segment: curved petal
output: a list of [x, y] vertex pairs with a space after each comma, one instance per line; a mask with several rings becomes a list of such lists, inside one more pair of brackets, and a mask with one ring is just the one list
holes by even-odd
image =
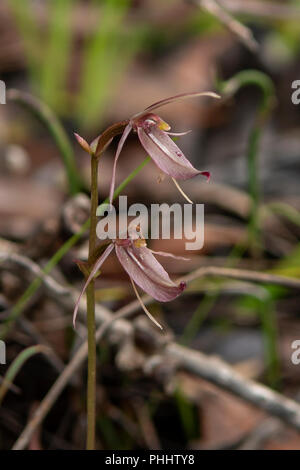
[[133, 244], [128, 247], [123, 247], [116, 245], [116, 253], [119, 260], [125, 270], [138, 286], [155, 299], [162, 302], [173, 300], [184, 290], [187, 285], [183, 282], [177, 285], [171, 280], [168, 274], [160, 263], [156, 259], [149, 249], [146, 247], [137, 248]]
[[203, 96], [207, 96], [215, 98], [222, 98], [217, 94], [213, 92], [192, 92], [190, 93], [184, 93], [173, 96], [159, 101], [147, 107], [145, 110], [134, 115], [132, 119], [134, 119], [142, 116], [150, 111], [154, 110], [169, 104], [177, 101], [181, 101], [186, 99], [198, 97]]
[[167, 131], [166, 133], [169, 135], [174, 136], [183, 136], [188, 134], [192, 132], [192, 130], [187, 130], [189, 131], [179, 132], [171, 132]]
[[114, 191], [115, 185], [116, 171], [116, 167], [119, 156], [126, 140], [128, 136], [132, 129], [132, 125], [129, 123], [125, 128], [123, 133], [118, 144], [118, 145], [114, 161], [110, 190], [109, 199], [109, 203], [112, 204]]
[[78, 310], [80, 301], [88, 286], [99, 269], [103, 263], [109, 255], [113, 249], [115, 244], [111, 243], [102, 254], [97, 261], [92, 269], [90, 274], [84, 285], [83, 289], [81, 291], [78, 299], [75, 306], [73, 314], [73, 325], [75, 329], [75, 324]]
[[190, 261], [190, 258], [187, 258], [175, 255], [171, 253], [167, 252], [159, 251], [155, 251], [151, 249], [148, 249], [152, 252], [151, 253], [161, 256], [170, 257], [177, 260]]
[[157, 126], [153, 125], [146, 129], [138, 127], [138, 135], [141, 143], [146, 151], [162, 171], [175, 179], [186, 180], [201, 174], [207, 177], [210, 173], [200, 171], [193, 167], [192, 165], [175, 143], [166, 133], [160, 130]]

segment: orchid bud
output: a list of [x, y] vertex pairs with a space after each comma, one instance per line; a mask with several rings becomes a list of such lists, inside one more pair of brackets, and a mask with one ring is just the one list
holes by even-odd
[[91, 147], [86, 140], [79, 135], [80, 134], [74, 133], [74, 135], [78, 143], [82, 148], [85, 151], [91, 155], [93, 153]]

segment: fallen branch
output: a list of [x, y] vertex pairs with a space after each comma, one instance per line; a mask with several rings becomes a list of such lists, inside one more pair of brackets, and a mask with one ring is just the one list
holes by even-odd
[[[290, 288], [300, 289], [300, 279], [251, 270], [232, 268], [225, 268], [218, 266], [203, 266], [189, 274], [178, 279], [188, 282], [205, 277], [221, 277], [251, 282], [279, 285]], [[75, 298], [80, 295], [76, 290], [62, 285], [51, 276], [45, 274], [38, 264], [26, 257], [18, 254], [10, 253], [0, 252], [0, 269], [1, 267], [1, 262], [8, 262], [25, 268], [31, 273], [41, 279], [48, 292], [53, 296], [61, 296], [70, 300], [70, 297]], [[102, 306], [98, 311], [103, 313], [106, 309]], [[145, 296], [147, 303], [151, 300], [149, 296]], [[141, 305], [137, 301], [136, 306]]]
[[[176, 359], [181, 367], [231, 392], [280, 418], [300, 431], [300, 405], [260, 384], [246, 379], [223, 361], [209, 357], [199, 352], [178, 345], [171, 341], [165, 340], [156, 330], [148, 328], [147, 333], [155, 337], [154, 342], [159, 345], [160, 353], [162, 360], [172, 357]], [[30, 421], [26, 426], [13, 447], [14, 450], [24, 449], [28, 443], [37, 426], [39, 426], [64, 388], [83, 363], [87, 356], [88, 347], [86, 340], [79, 349], [43, 399]], [[217, 268], [209, 268], [205, 267], [197, 270], [183, 279], [191, 281], [206, 275], [234, 277], [240, 279], [279, 284], [295, 288], [300, 288], [300, 280], [251, 271], [245, 271], [237, 269]], [[113, 330], [118, 329], [118, 336], [125, 331], [127, 336], [133, 333], [133, 324], [124, 320], [140, 310], [140, 305], [138, 301], [134, 301], [113, 314], [107, 309], [96, 307], [97, 318], [98, 322], [102, 317], [102, 325], [96, 330], [96, 341], [99, 342], [109, 328]], [[153, 300], [146, 295], [143, 300], [146, 305]]]
[[262, 272], [233, 268], [226, 268], [211, 266], [202, 267], [194, 271], [190, 274], [184, 277], [184, 281], [188, 282], [204, 277], [224, 277], [228, 278], [262, 283], [269, 284], [280, 285], [284, 287], [287, 287], [296, 289], [300, 289], [300, 279], [293, 278]]
[[177, 359], [179, 364], [184, 370], [199, 376], [204, 379], [224, 389], [225, 389], [273, 415], [291, 425], [300, 431], [300, 406], [297, 402], [282, 395], [254, 381], [247, 379], [237, 372], [223, 361], [217, 358], [208, 356], [198, 351], [194, 351], [174, 343], [170, 343], [165, 350], [164, 361], [165, 355]]

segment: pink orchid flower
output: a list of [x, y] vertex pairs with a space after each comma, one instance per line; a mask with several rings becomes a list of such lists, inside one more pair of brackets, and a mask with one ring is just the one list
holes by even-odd
[[186, 286], [185, 282], [180, 282], [177, 286], [170, 278], [168, 274], [163, 267], [157, 260], [154, 255], [169, 256], [176, 259], [188, 260], [185, 258], [176, 256], [172, 254], [164, 252], [156, 252], [148, 248], [144, 238], [135, 238], [128, 236], [128, 239], [117, 239], [111, 242], [96, 262], [91, 271], [80, 294], [75, 306], [73, 318], [74, 327], [80, 301], [89, 284], [111, 252], [115, 249], [116, 254], [119, 261], [129, 276], [136, 295], [144, 311], [147, 315], [161, 330], [162, 326], [158, 323], [147, 309], [142, 300], [136, 288], [135, 283], [153, 298], [161, 302], [166, 302], [174, 299], [182, 293]]
[[151, 112], [161, 107], [174, 102], [190, 98], [201, 96], [209, 96], [215, 98], [220, 98], [220, 96], [212, 92], [188, 93], [178, 95], [162, 100], [151, 105], [141, 112], [136, 114], [131, 118], [122, 135], [118, 145], [115, 157], [110, 192], [110, 203], [112, 203], [115, 184], [116, 172], [116, 167], [119, 156], [126, 140], [132, 130], [137, 133], [141, 144], [162, 172], [170, 176], [180, 192], [191, 204], [192, 202], [185, 194], [177, 182], [177, 180], [186, 180], [194, 177], [200, 174], [209, 179], [210, 173], [206, 171], [200, 171], [193, 167], [189, 161], [171, 138], [170, 136], [179, 136], [187, 134], [190, 131], [179, 133], [170, 133], [170, 126], [157, 115]]

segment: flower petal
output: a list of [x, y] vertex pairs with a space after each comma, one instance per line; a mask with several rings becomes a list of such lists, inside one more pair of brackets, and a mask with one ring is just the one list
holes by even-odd
[[115, 185], [116, 171], [116, 167], [118, 159], [124, 144], [128, 136], [132, 129], [132, 125], [129, 123], [125, 128], [123, 133], [118, 144], [118, 145], [114, 161], [112, 177], [111, 184], [110, 188], [109, 203], [112, 204], [114, 191]]
[[125, 270], [138, 286], [155, 299], [162, 302], [170, 301], [176, 298], [186, 287], [185, 283], [181, 283], [177, 285], [171, 280], [168, 274], [147, 247], [136, 248], [133, 244], [128, 247], [123, 247], [116, 245], [116, 253], [119, 260]]
[[109, 255], [113, 249], [115, 244], [111, 243], [102, 254], [97, 261], [92, 269], [90, 274], [84, 285], [83, 289], [81, 291], [78, 299], [75, 306], [73, 314], [73, 325], [75, 329], [75, 324], [80, 301], [88, 286], [99, 269], [103, 263]]
[[190, 258], [187, 258], [179, 256], [173, 254], [168, 252], [156, 251], [149, 249], [151, 252], [152, 253], [161, 256], [170, 257], [177, 260], [190, 261]]
[[134, 115], [132, 119], [134, 119], [142, 116], [150, 111], [157, 109], [161, 107], [177, 101], [181, 101], [186, 99], [198, 97], [203, 96], [209, 96], [215, 98], [221, 98], [219, 95], [213, 92], [192, 92], [190, 93], [184, 93], [173, 96], [156, 102], [145, 109], [145, 110]]
[[138, 135], [141, 143], [146, 151], [162, 171], [175, 179], [186, 180], [201, 174], [207, 177], [207, 172], [203, 172], [196, 169], [192, 165], [175, 143], [166, 133], [161, 131], [155, 124], [146, 128], [138, 127]]
[[187, 130], [189, 131], [179, 132], [165, 132], [169, 135], [174, 136], [183, 136], [188, 134], [192, 132], [192, 130]]

